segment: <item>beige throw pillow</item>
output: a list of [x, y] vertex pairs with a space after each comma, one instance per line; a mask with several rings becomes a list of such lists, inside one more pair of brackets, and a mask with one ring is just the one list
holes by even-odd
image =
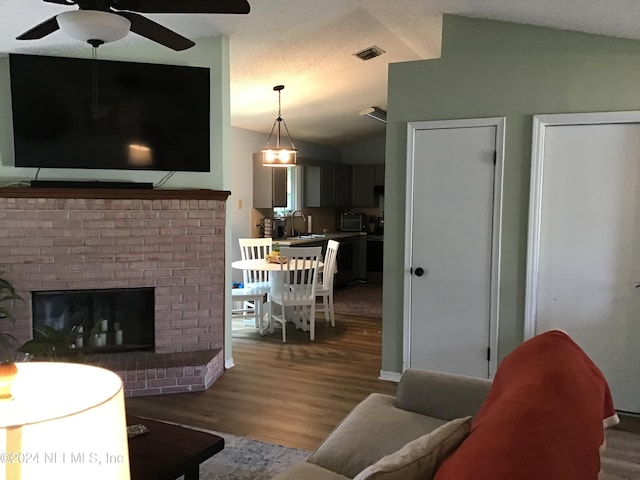
[[471, 426], [471, 416], [453, 420], [441, 426], [429, 433], [410, 442], [395, 452], [384, 457], [358, 474], [353, 480], [432, 480], [443, 460], [456, 449], [468, 434]]

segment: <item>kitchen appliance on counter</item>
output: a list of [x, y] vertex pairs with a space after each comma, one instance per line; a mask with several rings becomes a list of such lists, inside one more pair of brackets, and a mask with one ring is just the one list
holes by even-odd
[[340, 227], [341, 231], [346, 232], [359, 232], [364, 231], [365, 227], [365, 221], [366, 215], [359, 213], [343, 213], [341, 216]]
[[286, 230], [287, 218], [274, 218], [272, 221], [272, 233], [271, 238], [276, 239], [283, 239], [287, 237], [287, 228]]

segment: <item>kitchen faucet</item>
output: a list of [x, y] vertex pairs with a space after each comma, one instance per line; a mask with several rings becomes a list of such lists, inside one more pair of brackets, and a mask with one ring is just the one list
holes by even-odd
[[306, 218], [302, 210], [294, 210], [291, 214], [291, 235], [292, 237], [295, 236], [294, 223], [295, 215], [298, 211], [300, 214], [300, 216], [304, 219], [302, 220], [306, 222]]

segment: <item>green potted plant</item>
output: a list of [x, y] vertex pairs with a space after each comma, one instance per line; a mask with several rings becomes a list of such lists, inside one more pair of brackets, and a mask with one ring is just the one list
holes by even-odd
[[[18, 350], [29, 355], [38, 360], [51, 360], [82, 361], [84, 354], [73, 346], [76, 339], [80, 334], [82, 325], [74, 325], [69, 332], [59, 331], [47, 325], [41, 325], [40, 327], [34, 328], [34, 332], [37, 336], [23, 344]], [[90, 338], [98, 331], [99, 323], [96, 323], [91, 333]]]
[[16, 300], [22, 300], [22, 297], [18, 294], [13, 286], [7, 279], [2, 276], [5, 272], [0, 272], [0, 352], [2, 361], [13, 360], [7, 357], [12, 353], [17, 343], [17, 339], [10, 333], [6, 329], [15, 325], [15, 319], [8, 307], [5, 306], [7, 302], [12, 302]]

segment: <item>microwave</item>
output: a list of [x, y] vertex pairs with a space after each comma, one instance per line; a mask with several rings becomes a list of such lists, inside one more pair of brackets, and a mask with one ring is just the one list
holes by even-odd
[[358, 232], [363, 231], [365, 223], [365, 214], [356, 214], [350, 213], [348, 214], [341, 214], [341, 220], [340, 227], [341, 231], [350, 232]]

